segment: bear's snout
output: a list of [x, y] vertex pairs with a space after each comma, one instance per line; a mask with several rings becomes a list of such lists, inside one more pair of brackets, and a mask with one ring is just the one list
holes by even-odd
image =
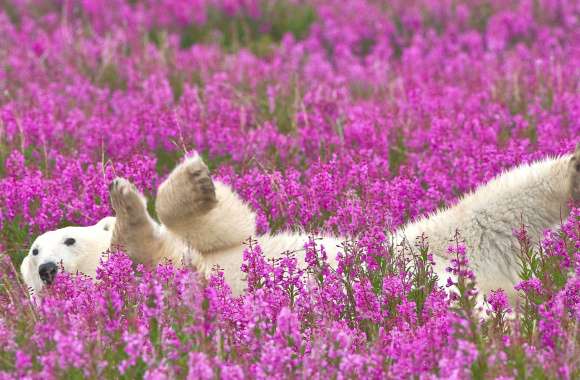
[[39, 266], [39, 275], [42, 281], [47, 285], [51, 285], [53, 282], [58, 270], [58, 268], [56, 264], [52, 262], [48, 262], [43, 264]]

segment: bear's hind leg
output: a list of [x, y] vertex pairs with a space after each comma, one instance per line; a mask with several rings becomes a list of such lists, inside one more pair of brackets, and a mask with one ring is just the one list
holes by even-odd
[[222, 249], [239, 245], [250, 236], [255, 235], [255, 214], [250, 208], [229, 186], [218, 181], [213, 182], [207, 167], [199, 155], [185, 160], [175, 168], [169, 176], [159, 187], [156, 202], [156, 210], [160, 220], [166, 228], [203, 254], [207, 254]]
[[156, 211], [160, 221], [168, 228], [177, 232], [181, 230], [187, 230], [190, 226], [200, 222], [200, 217], [206, 214], [214, 208], [217, 204], [217, 198], [214, 184], [209, 174], [209, 170], [199, 155], [189, 158], [175, 168], [166, 180], [159, 186], [156, 202]]
[[119, 244], [125, 247], [127, 254], [133, 259], [141, 263], [150, 265], [156, 263], [162, 251], [161, 247], [162, 243], [159, 231], [159, 226], [149, 215], [146, 208], [146, 199], [136, 188], [132, 183], [123, 178], [116, 178], [110, 185], [110, 197], [112, 206], [116, 214], [116, 221], [112, 241], [113, 244]]

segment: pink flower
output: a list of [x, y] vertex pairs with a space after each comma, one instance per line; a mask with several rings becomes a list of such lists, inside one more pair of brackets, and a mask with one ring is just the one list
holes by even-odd
[[539, 295], [543, 294], [543, 287], [540, 281], [541, 280], [535, 279], [537, 278], [533, 278], [531, 279], [522, 281], [515, 286], [515, 289], [521, 291], [525, 293], [530, 293]]
[[493, 312], [498, 314], [503, 313], [511, 313], [512, 310], [509, 303], [507, 296], [503, 290], [499, 289], [500, 290], [493, 290], [488, 293], [486, 297], [487, 302], [490, 304]]

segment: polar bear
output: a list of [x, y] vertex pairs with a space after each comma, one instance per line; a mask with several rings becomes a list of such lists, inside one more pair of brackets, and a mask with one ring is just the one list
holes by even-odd
[[99, 262], [109, 256], [104, 253], [113, 246], [122, 246], [133, 260], [148, 265], [154, 265], [165, 260], [171, 260], [174, 265], [192, 265], [199, 272], [207, 276], [216, 265], [223, 269], [225, 278], [230, 285], [235, 296], [241, 294], [245, 287], [244, 276], [240, 269], [243, 259], [243, 252], [247, 247], [246, 243], [250, 237], [258, 244], [267, 258], [274, 258], [287, 251], [292, 251], [304, 265], [304, 245], [312, 239], [325, 248], [331, 265], [335, 265], [342, 239], [326, 236], [313, 237], [305, 234], [287, 232], [274, 235], [256, 235], [256, 214], [228, 185], [211, 179], [208, 168], [199, 155], [187, 159], [173, 170], [165, 181], [160, 185], [155, 203], [156, 211], [161, 223], [154, 221], [148, 213], [146, 198], [127, 179], [117, 178], [110, 185], [110, 200], [117, 217], [106, 217], [93, 226], [64, 228], [42, 234], [33, 243], [21, 266], [21, 275], [33, 294], [37, 294], [44, 286], [52, 283], [59, 268], [72, 273], [78, 272], [94, 278]]
[[94, 277], [101, 255], [110, 248], [112, 235], [115, 224], [115, 217], [106, 217], [93, 226], [79, 227], [67, 227], [45, 233], [36, 238], [20, 267], [21, 274], [26, 284], [34, 295], [38, 293], [46, 283], [51, 285], [60, 265], [66, 271], [72, 273], [79, 272]]
[[[120, 244], [135, 261], [149, 265], [154, 265], [167, 258], [177, 265], [190, 264], [206, 276], [216, 264], [223, 269], [225, 278], [235, 295], [242, 294], [245, 288], [244, 276], [240, 269], [245, 241], [253, 235], [267, 258], [274, 258], [286, 251], [294, 252], [300, 264], [304, 266], [304, 245], [311, 239], [307, 234], [291, 232], [256, 236], [254, 213], [228, 185], [211, 179], [207, 167], [199, 156], [193, 156], [177, 166], [159, 187], [155, 205], [160, 224], [153, 220], [146, 210], [146, 198], [127, 180], [118, 177], [110, 185], [111, 203], [117, 217], [108, 217], [91, 227], [69, 227], [45, 233], [36, 239], [22, 265], [21, 272], [26, 283], [35, 292], [52, 282], [60, 264], [66, 271], [83, 273], [94, 277], [101, 254], [112, 245]], [[580, 143], [574, 153], [519, 166], [498, 176], [461, 199], [456, 205], [421, 218], [394, 232], [394, 243], [399, 246], [408, 244], [424, 234], [428, 237], [430, 250], [434, 255], [434, 270], [442, 287], [449, 276], [445, 270], [451, 260], [445, 255], [456, 230], [460, 231], [467, 247], [471, 266], [477, 276], [479, 289], [484, 293], [492, 289], [503, 288], [513, 299], [514, 287], [518, 280], [517, 241], [511, 232], [523, 222], [531, 236], [540, 237], [543, 230], [556, 226], [568, 216], [570, 200], [576, 202], [580, 199]], [[318, 244], [324, 246], [330, 266], [336, 267], [336, 255], [342, 251], [343, 237], [322, 236], [317, 239]]]

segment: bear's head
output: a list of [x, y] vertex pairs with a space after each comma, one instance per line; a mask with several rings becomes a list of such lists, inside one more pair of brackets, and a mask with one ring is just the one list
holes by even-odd
[[111, 246], [115, 222], [115, 217], [106, 217], [93, 226], [81, 227], [67, 227], [45, 233], [36, 238], [30, 249], [28, 254], [24, 259], [20, 268], [22, 276], [27, 286], [36, 294], [46, 285], [51, 285], [58, 271], [62, 269], [71, 273], [81, 273], [94, 278], [96, 274], [96, 269], [104, 252], [108, 250]]

